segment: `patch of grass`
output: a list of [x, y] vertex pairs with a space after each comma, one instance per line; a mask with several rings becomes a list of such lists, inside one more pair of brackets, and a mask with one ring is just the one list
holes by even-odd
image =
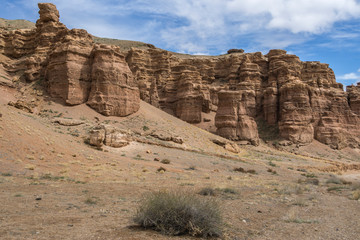
[[305, 223], [306, 224], [320, 223], [319, 222], [318, 220], [307, 220], [299, 218], [293, 218], [291, 219], [286, 219], [285, 222], [291, 222], [301, 224]]
[[1, 176], [8, 177], [12, 176], [12, 173], [8, 172], [6, 173], [1, 173]]
[[39, 177], [41, 178], [38, 179], [45, 180], [50, 180], [54, 181], [63, 180], [66, 178], [63, 176], [54, 176], [50, 174], [45, 174]]
[[149, 129], [149, 127], [145, 125], [143, 127], [143, 131], [148, 131]]
[[196, 170], [196, 166], [192, 165], [190, 166], [185, 170]]
[[215, 189], [214, 189], [210, 187], [204, 187], [206, 188], [202, 188], [199, 192], [198, 194], [205, 196], [213, 196], [217, 195], [215, 193]]
[[278, 173], [276, 171], [270, 168], [269, 169], [268, 167], [267, 172], [274, 174], [272, 175], [275, 175]]
[[305, 174], [301, 174], [307, 178], [317, 178], [317, 176], [313, 173], [309, 173]]
[[164, 159], [160, 161], [161, 163], [166, 164], [170, 164], [171, 161], [168, 159]]
[[248, 170], [245, 170], [245, 169], [241, 167], [236, 167], [238, 168], [233, 168], [233, 171], [238, 172], [245, 173], [256, 174], [256, 171], [252, 169]]
[[273, 167], [276, 167], [277, 165], [271, 161], [269, 161], [268, 164], [269, 165]]
[[84, 202], [89, 205], [93, 205], [97, 204], [97, 200], [92, 197], [88, 197]]
[[145, 195], [138, 208], [134, 218], [134, 222], [147, 229], [153, 229], [167, 235], [179, 235], [188, 234], [193, 236], [210, 237], [218, 237], [222, 235], [222, 220], [218, 204], [211, 198], [202, 198], [195, 196], [197, 195], [181, 192], [155, 192]]
[[21, 194], [18, 194], [14, 195], [14, 197], [23, 197], [23, 195]]
[[223, 188], [219, 189], [216, 189], [224, 193], [237, 194], [238, 193], [235, 189], [231, 188]]
[[308, 184], [319, 185], [320, 181], [316, 178], [305, 178], [307, 179], [302, 180], [304, 179], [300, 179], [299, 178], [298, 183], [304, 183]]
[[329, 192], [334, 191], [340, 191], [344, 189], [346, 189], [346, 187], [342, 186], [335, 186], [327, 188], [328, 193]]

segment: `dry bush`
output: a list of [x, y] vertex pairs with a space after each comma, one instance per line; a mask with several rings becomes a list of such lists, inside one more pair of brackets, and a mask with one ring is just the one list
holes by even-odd
[[188, 234], [193, 236], [210, 237], [217, 237], [222, 235], [221, 224], [222, 226], [222, 221], [218, 204], [211, 198], [202, 198], [193, 194], [181, 192], [155, 192], [145, 195], [138, 208], [134, 220], [136, 223], [145, 228], [153, 229], [167, 235], [177, 235]]
[[209, 187], [204, 187], [206, 188], [202, 188], [199, 192], [200, 195], [207, 196], [215, 196], [216, 194], [215, 195], [215, 190], [213, 188]]

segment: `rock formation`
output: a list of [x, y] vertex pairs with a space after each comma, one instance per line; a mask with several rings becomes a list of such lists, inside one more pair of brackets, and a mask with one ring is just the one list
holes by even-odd
[[[54, 4], [39, 4], [40, 19], [36, 23], [36, 28], [24, 30], [8, 30], [0, 28], [0, 73], [8, 80], [2, 85], [15, 85], [15, 79], [19, 79], [23, 82], [43, 81], [51, 97], [62, 99], [66, 105], [74, 105], [86, 103], [95, 110], [105, 115], [125, 116], [137, 112], [141, 99], [190, 123], [199, 123], [205, 119], [211, 123], [211, 119], [202, 115], [213, 113], [218, 134], [229, 139], [249, 142], [255, 145], [259, 144], [259, 138], [257, 122], [266, 122], [269, 126], [278, 127], [280, 136], [298, 145], [307, 144], [315, 139], [334, 148], [353, 147], [360, 147], [360, 85], [347, 87], [346, 93], [342, 85], [336, 82], [335, 76], [329, 65], [318, 62], [303, 62], [295, 55], [287, 54], [285, 50], [271, 50], [265, 55], [259, 52], [246, 54], [242, 49], [231, 49], [227, 54], [219, 56], [193, 56], [173, 53], [153, 47], [139, 49], [133, 48], [129, 50], [109, 45], [95, 44], [92, 37], [84, 30], [75, 29], [69, 30], [59, 20], [59, 13]], [[105, 133], [100, 132], [93, 140], [94, 144], [100, 139], [106, 139]]]
[[259, 142], [256, 119], [264, 119], [268, 125], [278, 126], [280, 137], [299, 145], [311, 143], [315, 139], [334, 148], [342, 148], [346, 146], [360, 147], [359, 117], [359, 86], [348, 87], [348, 92], [343, 92], [343, 86], [336, 82], [334, 73], [327, 64], [316, 62], [303, 62], [295, 55], [287, 54], [285, 50], [270, 50], [266, 56], [259, 53], [244, 53], [240, 51], [233, 51], [229, 54], [220, 56], [192, 56], [172, 54], [163, 50], [155, 49], [144, 50], [132, 49], [127, 56], [127, 61], [139, 85], [142, 99], [190, 123], [197, 123], [202, 120], [202, 113], [216, 112], [215, 124], [219, 135], [234, 140], [246, 140], [257, 146]]
[[95, 44], [91, 35], [84, 30], [78, 29], [68, 30], [59, 20], [59, 13], [54, 5], [49, 3], [38, 3], [40, 18], [36, 23], [36, 28], [31, 30], [0, 31], [0, 53], [12, 59], [10, 64], [5, 67], [8, 72], [15, 74], [23, 72], [22, 76], [23, 80], [30, 82], [44, 79], [51, 97], [59, 98], [69, 105], [74, 105], [86, 103], [97, 111], [105, 115], [126, 116], [138, 111], [140, 102], [139, 91], [123, 54], [115, 47]]

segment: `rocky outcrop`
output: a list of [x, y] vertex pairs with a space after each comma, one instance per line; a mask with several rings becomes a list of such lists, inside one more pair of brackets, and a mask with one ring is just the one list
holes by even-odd
[[139, 90], [123, 54], [115, 47], [95, 44], [91, 35], [84, 30], [78, 29], [69, 30], [59, 20], [59, 14], [55, 5], [48, 3], [38, 3], [40, 18], [36, 21], [36, 29], [28, 30], [0, 31], [0, 53], [12, 59], [10, 64], [6, 65], [6, 71], [15, 74], [20, 73], [23, 79], [29, 82], [45, 79], [48, 91], [51, 97], [59, 98], [69, 105], [74, 105], [86, 103], [97, 111], [105, 115], [126, 116], [137, 111], [140, 103]]
[[45, 76], [48, 81], [48, 88], [49, 94], [53, 97], [59, 97], [65, 100], [68, 105], [74, 105], [83, 103], [88, 100], [91, 84], [91, 61], [90, 56], [93, 49], [93, 42], [91, 36], [84, 30], [73, 29], [66, 34], [60, 43], [59, 42], [49, 54], [49, 62], [47, 66]]
[[355, 85], [349, 86], [347, 88], [348, 96], [348, 100], [350, 107], [353, 112], [359, 116], [360, 116], [360, 83], [359, 81], [355, 87]]
[[100, 148], [104, 145], [115, 148], [118, 148], [126, 146], [131, 142], [131, 137], [130, 137], [128, 132], [124, 130], [118, 129], [117, 128], [106, 125], [99, 125], [95, 127], [94, 128], [94, 129], [90, 131], [89, 140], [89, 144], [98, 148]]
[[[218, 135], [237, 141], [246, 141], [255, 145], [260, 144], [256, 121], [265, 122], [269, 125], [279, 129], [279, 137], [298, 145], [308, 144], [315, 139], [334, 148], [353, 147], [360, 147], [360, 86], [349, 86], [345, 93], [342, 84], [336, 83], [335, 74], [328, 65], [318, 62], [303, 62], [296, 56], [288, 53], [284, 50], [270, 50], [268, 54], [256, 53], [246, 53], [241, 49], [231, 49], [227, 54], [219, 56], [193, 56], [173, 53], [150, 46], [142, 49], [133, 48], [126, 51], [114, 46], [95, 44], [86, 30], [68, 29], [59, 21], [59, 14], [54, 4], [39, 4], [40, 19], [36, 23], [36, 29], [8, 31], [0, 27], [0, 54], [1, 74], [7, 78], [5, 85], [11, 85], [12, 79], [19, 79], [26, 83], [44, 79], [50, 96], [62, 99], [66, 105], [75, 105], [85, 103], [97, 111], [105, 115], [126, 116], [137, 111], [141, 99], [190, 123], [200, 123], [210, 116], [214, 116]], [[213, 122], [207, 122], [207, 126]]]
[[138, 111], [140, 104], [139, 90], [135, 82], [131, 71], [125, 61], [125, 58], [116, 47], [104, 45], [96, 45], [92, 53], [93, 57], [92, 70], [91, 74], [92, 82], [90, 94], [87, 104], [103, 115], [110, 116], [126, 116]]
[[[278, 126], [281, 137], [299, 145], [307, 144], [316, 139], [335, 148], [359, 145], [359, 134], [358, 130], [359, 117], [355, 116], [357, 107], [357, 88], [353, 87], [348, 89], [349, 93], [343, 92], [341, 84], [337, 83], [333, 72], [328, 65], [317, 62], [303, 62], [295, 55], [287, 54], [285, 50], [272, 50], [265, 56], [260, 53], [244, 53], [240, 51], [231, 51], [231, 54], [216, 57], [175, 55], [165, 51], [156, 49], [142, 50], [132, 49], [127, 56], [127, 61], [141, 89], [141, 98], [182, 119], [191, 123], [197, 123], [202, 120], [202, 113], [216, 112], [215, 124], [219, 135], [235, 140], [245, 140], [257, 145], [259, 140], [255, 118], [264, 118], [269, 125]], [[336, 116], [337, 120], [330, 117], [332, 122], [337, 122], [338, 131], [330, 130], [335, 128], [335, 124], [325, 123], [328, 116]]]
[[254, 145], [258, 145], [259, 141], [257, 125], [253, 118], [247, 114], [244, 102], [242, 99], [241, 91], [226, 90], [228, 91], [220, 91], [218, 94], [219, 101], [218, 108], [215, 118], [215, 125], [217, 128], [217, 134], [223, 137], [233, 140], [242, 140], [247, 141]]

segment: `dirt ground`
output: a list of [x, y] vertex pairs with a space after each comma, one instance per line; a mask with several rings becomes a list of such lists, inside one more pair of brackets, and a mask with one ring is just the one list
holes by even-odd
[[[123, 118], [101, 116], [85, 105], [68, 107], [51, 100], [29, 94], [28, 101], [34, 99], [38, 106], [32, 114], [6, 104], [18, 98], [18, 91], [0, 86], [0, 239], [196, 239], [188, 236], [169, 237], [150, 230], [143, 230], [135, 226], [132, 219], [144, 193], [161, 190], [182, 191], [195, 194], [207, 186], [216, 190], [216, 196], [200, 196], [206, 198], [215, 198], [220, 204], [224, 220], [224, 239], [360, 239], [360, 151], [355, 149], [333, 150], [317, 142], [301, 147], [291, 146], [281, 150], [263, 142], [259, 147], [242, 146], [239, 153], [230, 152], [211, 141], [219, 137], [177, 119], [145, 103], [141, 103], [141, 110], [136, 114]], [[90, 129], [98, 123], [104, 123], [138, 132], [139, 137], [150, 141], [134, 141], [124, 148], [105, 147], [99, 150], [84, 143]], [[184, 140], [183, 144], [170, 143], [152, 140], [147, 132], [157, 132], [179, 136]], [[62, 126], [51, 121], [58, 116], [85, 121], [81, 126]], [[170, 164], [164, 164], [155, 160], [169, 159]], [[235, 168], [243, 168], [245, 172], [235, 171]], [[161, 166], [167, 171], [157, 171]]]

